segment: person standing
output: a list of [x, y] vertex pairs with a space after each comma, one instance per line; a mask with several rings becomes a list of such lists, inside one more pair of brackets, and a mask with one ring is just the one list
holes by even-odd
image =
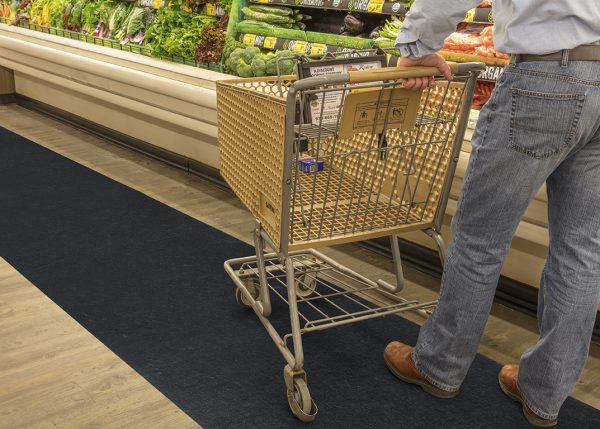
[[[491, 307], [502, 265], [521, 217], [542, 185], [546, 183], [548, 196], [549, 250], [541, 278], [538, 301], [539, 341], [523, 354], [518, 364], [504, 365], [499, 374], [500, 387], [510, 397], [522, 403], [523, 413], [530, 424], [541, 427], [556, 426], [560, 408], [578, 379], [587, 358], [597, 309], [600, 302], [600, 1], [522, 0], [494, 0], [495, 44], [497, 50], [511, 54], [511, 61], [499, 79], [490, 99], [482, 109], [472, 141], [472, 151], [456, 213], [452, 222], [453, 240], [447, 252], [438, 306], [422, 327], [415, 348], [397, 341], [391, 342], [384, 351], [384, 359], [392, 373], [405, 382], [415, 384], [434, 396], [448, 398], [456, 396], [476, 353]], [[435, 66], [449, 80], [452, 74], [444, 59], [436, 53], [470, 8], [477, 6], [480, 0], [417, 0], [410, 9], [397, 40], [401, 66]], [[404, 87], [416, 89], [435, 84], [431, 78], [406, 79]]]

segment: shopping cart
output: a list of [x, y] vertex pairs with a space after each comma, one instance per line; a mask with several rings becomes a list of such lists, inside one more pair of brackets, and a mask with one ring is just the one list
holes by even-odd
[[[449, 192], [466, 126], [477, 75], [484, 67], [478, 63], [452, 65], [455, 78], [450, 82], [437, 77], [435, 87], [415, 92], [402, 87], [402, 78], [437, 75], [435, 68], [386, 68], [298, 79], [292, 76], [226, 80], [217, 83], [218, 115], [221, 174], [236, 194], [257, 219], [253, 234], [256, 256], [227, 260], [224, 265], [235, 284], [237, 303], [254, 310], [287, 362], [284, 371], [288, 402], [293, 414], [304, 422], [313, 420], [318, 410], [307, 388], [302, 341], [303, 334], [410, 310], [430, 313], [437, 302], [408, 301], [398, 295], [404, 283], [397, 234], [421, 229], [433, 238], [443, 261], [444, 247], [440, 232]], [[390, 236], [397, 284], [370, 280], [317, 251], [313, 248], [386, 236]], [[270, 321], [272, 298], [282, 300], [289, 306], [290, 332], [282, 336]]]

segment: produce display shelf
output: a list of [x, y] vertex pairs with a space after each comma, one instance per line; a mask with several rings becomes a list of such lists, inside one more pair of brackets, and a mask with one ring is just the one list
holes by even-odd
[[[0, 23], [5, 24], [12, 25], [27, 29], [68, 38], [73, 40], [77, 40], [96, 45], [133, 53], [155, 58], [151, 53], [151, 49], [147, 47], [130, 44], [122, 44], [116, 40], [96, 37], [91, 35], [81, 33], [62, 29], [23, 22], [16, 24], [12, 24], [11, 19], [0, 17]], [[222, 71], [221, 65], [209, 63], [199, 62], [195, 60], [176, 57], [161, 58], [160, 59], [219, 72]]]
[[[347, 36], [343, 36], [324, 33], [305, 31], [273, 27], [264, 27], [241, 22], [236, 24], [236, 33], [248, 35], [256, 35], [274, 38], [279, 38], [293, 40], [300, 42], [306, 42], [352, 49], [369, 49], [374, 47], [374, 40]], [[267, 44], [267, 50], [269, 45]]]
[[[182, 11], [183, 10], [190, 13], [198, 13], [218, 17], [222, 17], [227, 13], [221, 5], [217, 3], [206, 3], [201, 5], [197, 8], [192, 9], [187, 7], [182, 7]], [[162, 8], [166, 8], [170, 6], [172, 0], [134, 0], [137, 7], [147, 7], [152, 8], [157, 10]]]
[[241, 33], [237, 35], [237, 40], [248, 46], [255, 46], [262, 49], [273, 50], [289, 50], [300, 54], [313, 55], [323, 55], [327, 53], [345, 52], [346, 51], [351, 52], [355, 48], [350, 48], [332, 45], [302, 41], [276, 37]]
[[296, 7], [307, 7], [330, 10], [347, 11], [368, 13], [390, 15], [404, 16], [407, 10], [406, 5], [402, 2], [389, 2], [382, 0], [250, 0], [250, 3], [287, 6]]

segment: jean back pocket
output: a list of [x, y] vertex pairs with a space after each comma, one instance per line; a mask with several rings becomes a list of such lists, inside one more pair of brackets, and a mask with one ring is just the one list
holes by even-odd
[[512, 88], [509, 136], [509, 144], [511, 148], [537, 159], [544, 159], [559, 153], [571, 144], [575, 134], [585, 99], [585, 94], [576, 94], [544, 93], [525, 90], [517, 88]]

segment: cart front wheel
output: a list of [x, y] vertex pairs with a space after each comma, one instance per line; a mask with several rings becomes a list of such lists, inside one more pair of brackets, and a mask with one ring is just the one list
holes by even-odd
[[[242, 280], [246, 288], [247, 288], [254, 300], [258, 300], [260, 293], [260, 285], [259, 280], [255, 278], [250, 277]], [[237, 303], [243, 307], [252, 308], [252, 303], [248, 301], [246, 297], [243, 293], [240, 288], [236, 288], [235, 296]]]
[[317, 275], [316, 270], [312, 272], [306, 273], [302, 272], [296, 276], [295, 283], [296, 293], [299, 298], [308, 298], [314, 294], [317, 288]]
[[287, 396], [289, 405], [292, 412], [296, 417], [302, 421], [307, 422], [313, 421], [316, 413], [311, 413], [313, 407], [313, 403], [305, 380], [300, 377], [295, 377], [293, 381], [293, 388], [287, 390]]

